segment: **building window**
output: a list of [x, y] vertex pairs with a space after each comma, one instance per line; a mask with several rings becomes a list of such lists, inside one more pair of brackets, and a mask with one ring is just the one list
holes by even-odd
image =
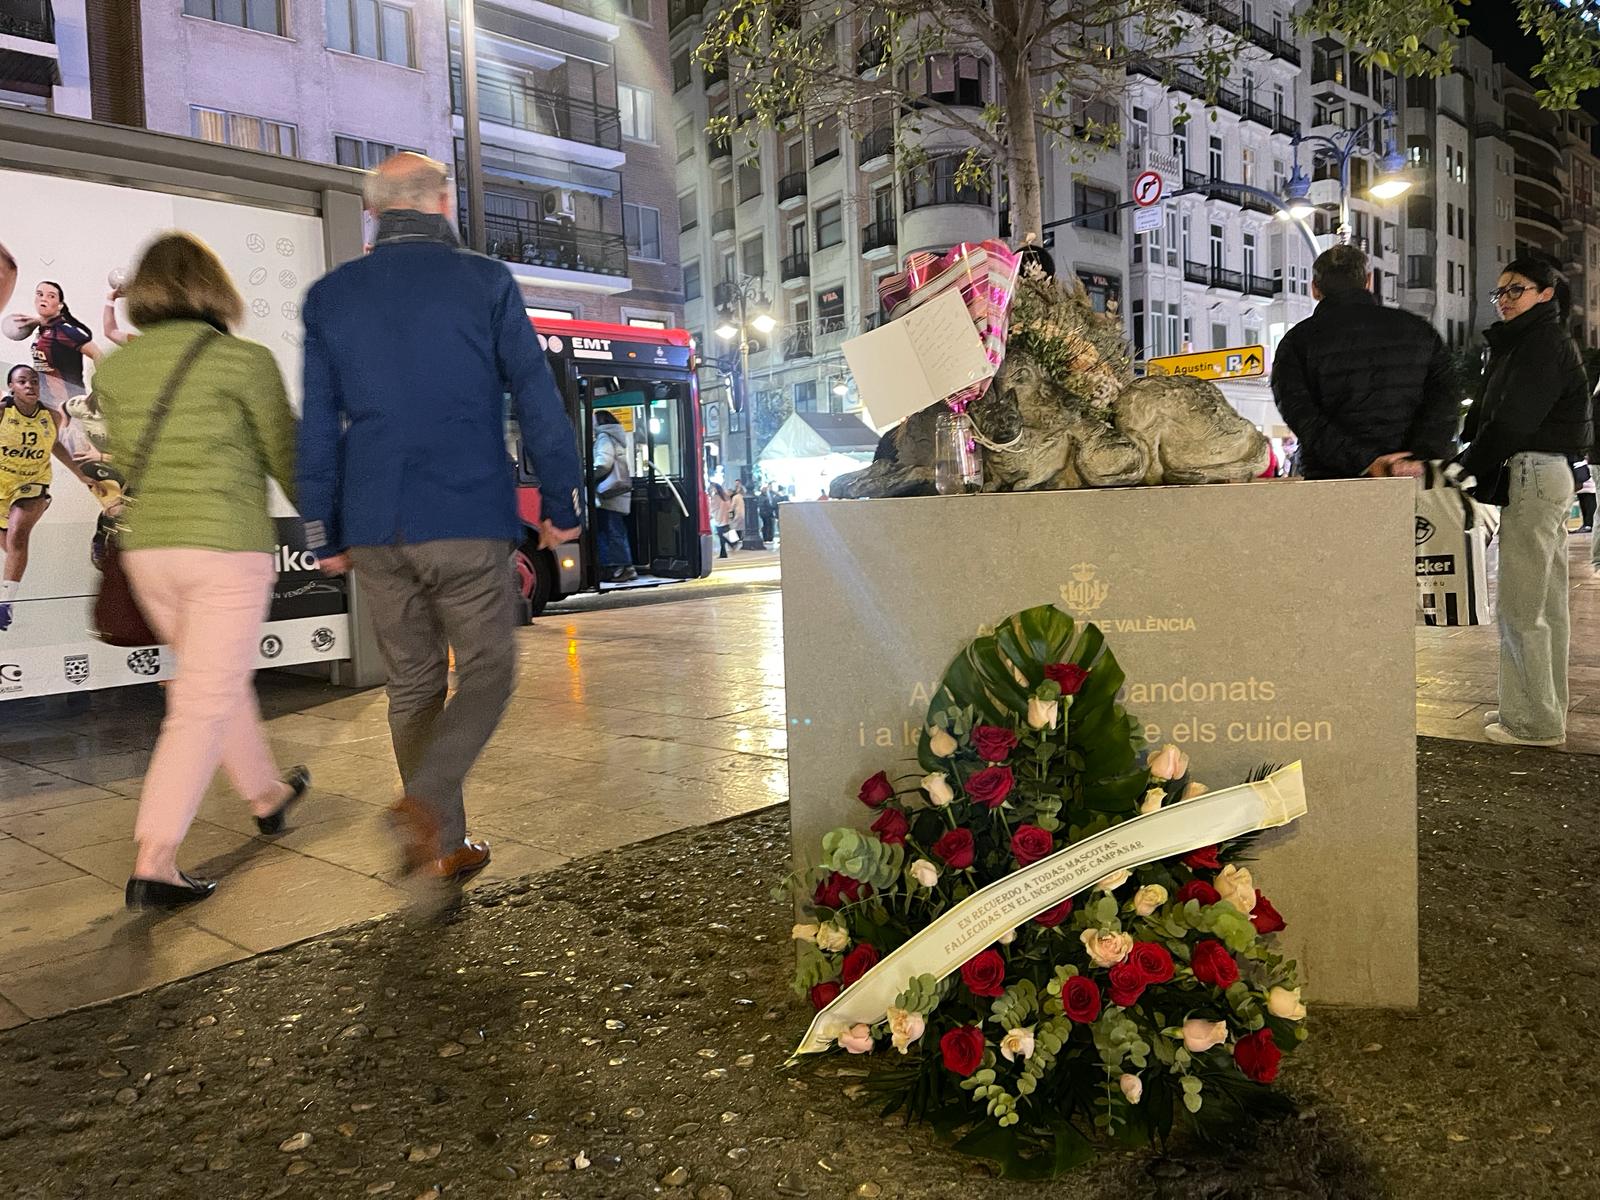
[[764, 277], [764, 240], [761, 235], [757, 235], [743, 242], [741, 249], [743, 273], [747, 276], [758, 279]]
[[628, 326], [633, 327], [657, 330], [665, 330], [669, 327], [667, 322], [661, 318], [629, 317], [626, 322]]
[[393, 155], [400, 152], [422, 153], [422, 151], [381, 142], [366, 140], [346, 135], [335, 134], [336, 163], [342, 166], [371, 170]]
[[701, 274], [699, 262], [695, 262], [683, 265], [683, 286], [685, 301], [692, 301], [701, 297], [702, 293]]
[[623, 136], [635, 141], [654, 142], [653, 95], [649, 90], [626, 84], [617, 84], [617, 96]]
[[1115, 207], [1120, 201], [1116, 192], [1079, 183], [1074, 185], [1075, 213], [1079, 216], [1089, 213], [1097, 214], [1077, 223], [1078, 228], [1112, 234], [1120, 234], [1120, 214]]
[[827, 116], [815, 128], [812, 135], [813, 155], [813, 165], [818, 165], [837, 157], [840, 152], [840, 124], [837, 116]]
[[678, 125], [676, 129], [677, 157], [680, 162], [694, 158], [696, 144], [693, 121], [685, 120]]
[[625, 244], [630, 255], [642, 259], [661, 260], [660, 213], [656, 208], [625, 203], [623, 207]]
[[1221, 137], [1211, 136], [1209, 140], [1209, 155], [1208, 164], [1211, 178], [1216, 181], [1225, 179], [1224, 166], [1224, 146]]
[[1120, 305], [1120, 280], [1115, 277], [1087, 272], [1079, 272], [1078, 276], [1096, 313], [1114, 313]]
[[816, 380], [801, 380], [794, 383], [794, 407], [797, 412], [806, 411], [816, 411]]
[[283, 37], [283, 10], [278, 0], [184, 0], [184, 12], [188, 15]]
[[575, 320], [576, 314], [575, 310], [544, 307], [526, 307], [525, 311], [532, 320]]
[[824, 335], [843, 332], [845, 324], [845, 310], [843, 288], [833, 287], [816, 293], [816, 330], [819, 335]]
[[738, 185], [738, 198], [741, 203], [759, 197], [762, 191], [761, 165], [758, 159], [748, 158], [740, 161], [737, 169]]
[[1221, 323], [1212, 323], [1212, 349], [1227, 349], [1229, 342], [1228, 325]]
[[618, 0], [616, 7], [619, 12], [635, 21], [648, 24], [651, 19], [651, 0]]
[[687, 232], [695, 228], [698, 224], [698, 192], [692, 191], [679, 196], [680, 216], [680, 232]]
[[296, 126], [247, 115], [191, 106], [192, 136], [210, 142], [294, 157], [298, 152]]
[[691, 85], [692, 79], [690, 52], [686, 49], [672, 57], [673, 88], [676, 93]]
[[332, 49], [407, 67], [414, 66], [412, 27], [412, 10], [406, 6], [371, 0], [327, 0], [326, 10], [328, 45]]
[[1136, 299], [1132, 302], [1131, 315], [1131, 327], [1133, 335], [1135, 360], [1141, 360], [1146, 357], [1147, 339], [1145, 326], [1144, 301]]
[[816, 246], [819, 251], [839, 244], [843, 241], [842, 203], [836, 201], [816, 209], [814, 216], [814, 221], [816, 232]]

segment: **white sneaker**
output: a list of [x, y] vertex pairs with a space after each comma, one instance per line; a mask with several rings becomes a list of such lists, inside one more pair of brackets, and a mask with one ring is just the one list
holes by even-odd
[[1494, 725], [1499, 723], [1499, 710], [1489, 710], [1484, 715], [1483, 720], [1484, 726]]
[[1565, 736], [1547, 739], [1532, 739], [1519, 737], [1497, 722], [1486, 726], [1484, 731], [1489, 740], [1500, 744], [1539, 747], [1554, 747], [1563, 745], [1566, 740]]

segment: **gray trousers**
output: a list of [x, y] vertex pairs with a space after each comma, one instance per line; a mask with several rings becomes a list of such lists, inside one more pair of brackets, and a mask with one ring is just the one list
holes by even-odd
[[[389, 720], [396, 759], [407, 795], [435, 817], [442, 854], [458, 849], [467, 834], [462, 783], [502, 718], [513, 689], [516, 668], [514, 584], [507, 543], [490, 540], [445, 540], [405, 545], [356, 548], [351, 552], [354, 570], [374, 619], [376, 636], [388, 670]], [[448, 700], [448, 653], [454, 649], [458, 688]]]
[[1574, 493], [1573, 475], [1564, 455], [1526, 452], [1514, 455], [1508, 462], [1510, 503], [1503, 509], [1499, 532], [1498, 619], [1500, 638], [1499, 695], [1500, 724], [1517, 737], [1554, 740], [1565, 735], [1568, 700], [1569, 592], [1566, 521]]

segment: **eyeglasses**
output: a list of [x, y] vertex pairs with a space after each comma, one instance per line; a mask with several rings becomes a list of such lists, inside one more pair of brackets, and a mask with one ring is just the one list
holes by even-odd
[[1497, 303], [1504, 299], [1508, 299], [1514, 302], [1524, 294], [1535, 289], [1526, 285], [1514, 284], [1496, 288], [1489, 293], [1489, 298], [1492, 303]]

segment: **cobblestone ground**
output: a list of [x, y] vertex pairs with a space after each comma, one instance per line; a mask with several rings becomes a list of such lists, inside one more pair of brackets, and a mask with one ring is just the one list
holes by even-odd
[[[808, 1016], [786, 993], [789, 912], [767, 894], [787, 868], [787, 820], [779, 809], [574, 863], [531, 881], [484, 887], [453, 910], [378, 921], [106, 1006], [0, 1034], [0, 1179], [10, 1197], [533, 1197], [818, 1198], [1204, 1197], [1208, 1199], [1600, 1197], [1600, 1118], [1594, 1105], [1597, 981], [1593, 863], [1600, 848], [1595, 759], [1423, 742], [1423, 1006], [1417, 1013], [1315, 1012], [1310, 1044], [1283, 1076], [1305, 1105], [1301, 1117], [1271, 1128], [1253, 1149], [1223, 1159], [1181, 1144], [1169, 1155], [1115, 1155], [1054, 1185], [1009, 1184], [945, 1150], [927, 1130], [878, 1120], [851, 1062], [836, 1057], [786, 1073], [780, 1067]], [[130, 928], [130, 945], [163, 936], [154, 923]]]

